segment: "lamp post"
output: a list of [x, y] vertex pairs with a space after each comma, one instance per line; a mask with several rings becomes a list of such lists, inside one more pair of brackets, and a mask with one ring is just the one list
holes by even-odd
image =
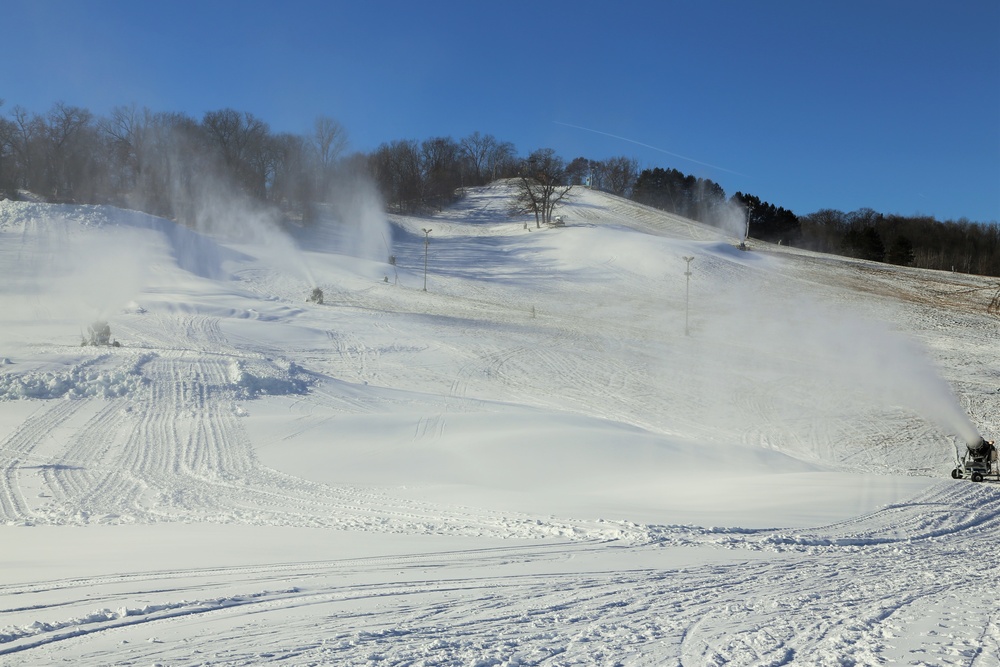
[[690, 291], [690, 277], [691, 275], [690, 264], [694, 257], [683, 256], [683, 258], [686, 262], [686, 270], [684, 275], [686, 276], [686, 293], [685, 316], [685, 335], [689, 337], [689, 313]]
[[427, 292], [427, 264], [429, 241], [429, 234], [431, 233], [432, 229], [423, 228], [422, 230], [425, 234], [425, 251], [424, 274], [424, 282], [423, 291]]

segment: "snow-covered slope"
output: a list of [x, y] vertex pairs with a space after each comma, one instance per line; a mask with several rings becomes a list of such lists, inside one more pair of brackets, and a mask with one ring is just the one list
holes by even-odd
[[[759, 244], [742, 253], [723, 232], [601, 193], [578, 189], [561, 211], [566, 227], [537, 229], [532, 218], [510, 215], [510, 189], [497, 185], [470, 191], [458, 205], [430, 217], [379, 216], [368, 209], [335, 226], [279, 233], [238, 211], [229, 215], [239, 238], [200, 234], [161, 219], [111, 208], [0, 202], [0, 419], [0, 560], [0, 663], [329, 664], [515, 665], [548, 664], [964, 664], [997, 661], [995, 585], [981, 575], [996, 564], [988, 538], [1000, 522], [996, 488], [948, 479], [956, 446], [994, 429], [1000, 383], [994, 360], [996, 283], [985, 279], [876, 265]], [[106, 320], [119, 347], [79, 346], [89, 324]], [[323, 304], [306, 301], [315, 286], [323, 290]]]

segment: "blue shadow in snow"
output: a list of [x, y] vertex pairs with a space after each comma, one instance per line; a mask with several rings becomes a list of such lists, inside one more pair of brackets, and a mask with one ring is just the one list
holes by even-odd
[[[565, 275], [554, 260], [543, 260], [537, 250], [517, 237], [503, 236], [460, 236], [434, 237], [432, 231], [428, 253], [428, 274], [472, 280], [499, 282], [515, 285], [528, 285], [552, 275]], [[399, 268], [415, 273], [422, 273], [424, 265], [424, 235], [412, 233], [392, 224], [392, 248]]]

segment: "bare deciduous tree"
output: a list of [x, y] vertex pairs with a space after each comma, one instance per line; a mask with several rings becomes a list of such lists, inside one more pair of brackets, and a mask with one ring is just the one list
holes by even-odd
[[108, 157], [112, 174], [110, 180], [115, 199], [133, 199], [141, 186], [143, 173], [150, 158], [147, 148], [153, 114], [147, 109], [138, 109], [134, 104], [130, 106], [120, 106], [112, 109], [109, 117], [101, 119], [98, 123], [98, 129], [103, 136], [109, 153]]
[[486, 182], [488, 170], [488, 157], [497, 145], [496, 139], [491, 135], [482, 135], [477, 131], [462, 139], [459, 144], [463, 156], [470, 166], [469, 185], [481, 185]]
[[540, 227], [542, 223], [551, 224], [554, 208], [571, 192], [572, 186], [566, 184], [565, 163], [550, 148], [535, 150], [523, 161], [518, 178], [517, 200], [524, 210], [534, 213], [536, 221], [536, 228]]
[[422, 187], [421, 162], [420, 151], [416, 141], [408, 140], [397, 140], [379, 146], [369, 159], [369, 169], [380, 191], [388, 203], [401, 211], [410, 212], [418, 209], [421, 205]]
[[235, 175], [238, 183], [247, 193], [262, 200], [266, 199], [268, 182], [272, 163], [269, 144], [270, 132], [267, 124], [248, 113], [240, 113], [230, 108], [206, 113], [203, 119], [203, 124], [209, 137], [214, 141], [229, 172]]
[[449, 137], [438, 137], [421, 142], [421, 159], [425, 202], [438, 207], [455, 199], [455, 191], [463, 185], [460, 145]]
[[638, 163], [636, 159], [623, 156], [618, 156], [599, 162], [599, 169], [601, 176], [603, 189], [616, 195], [626, 197], [630, 195], [639, 173]]
[[495, 181], [501, 179], [515, 176], [518, 172], [519, 162], [514, 144], [510, 142], [498, 142], [487, 155], [487, 165], [490, 181]]
[[46, 178], [44, 190], [57, 200], [71, 200], [79, 189], [86, 187], [88, 179], [92, 182], [99, 175], [91, 168], [98, 151], [94, 150], [95, 135], [92, 123], [92, 115], [88, 110], [58, 102], [53, 107], [48, 114], [47, 137], [45, 148], [45, 168]]
[[511, 142], [500, 142], [492, 134], [483, 135], [477, 131], [461, 140], [459, 144], [463, 161], [467, 163], [467, 181], [464, 185], [482, 185], [503, 178], [515, 176], [518, 168], [518, 162], [515, 147]]
[[19, 105], [13, 108], [11, 114], [11, 127], [10, 144], [17, 174], [16, 182], [17, 188], [30, 189], [36, 185], [40, 188], [44, 179], [44, 143], [47, 131], [44, 119], [37, 114], [31, 113]]
[[319, 167], [311, 160], [309, 142], [308, 138], [286, 133], [273, 137], [272, 143], [273, 167], [274, 173], [270, 196], [272, 201], [284, 210], [301, 216], [303, 222], [311, 222], [314, 218], [313, 203], [327, 196], [318, 194], [315, 189], [318, 180], [312, 172]]
[[348, 143], [347, 132], [339, 122], [332, 118], [325, 116], [320, 116], [315, 119], [311, 143], [316, 156], [317, 164], [317, 188], [320, 199], [325, 201], [329, 196], [337, 164]]
[[[16, 187], [12, 142], [14, 133], [14, 124], [4, 118], [0, 118], [0, 199], [12, 195]], [[5, 103], [0, 98], [0, 107]]]

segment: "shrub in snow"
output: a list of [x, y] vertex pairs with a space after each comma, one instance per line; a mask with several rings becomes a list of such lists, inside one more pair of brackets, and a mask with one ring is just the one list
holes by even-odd
[[312, 302], [319, 304], [323, 304], [324, 295], [322, 290], [318, 286], [312, 290], [310, 295], [307, 299], [307, 301]]

